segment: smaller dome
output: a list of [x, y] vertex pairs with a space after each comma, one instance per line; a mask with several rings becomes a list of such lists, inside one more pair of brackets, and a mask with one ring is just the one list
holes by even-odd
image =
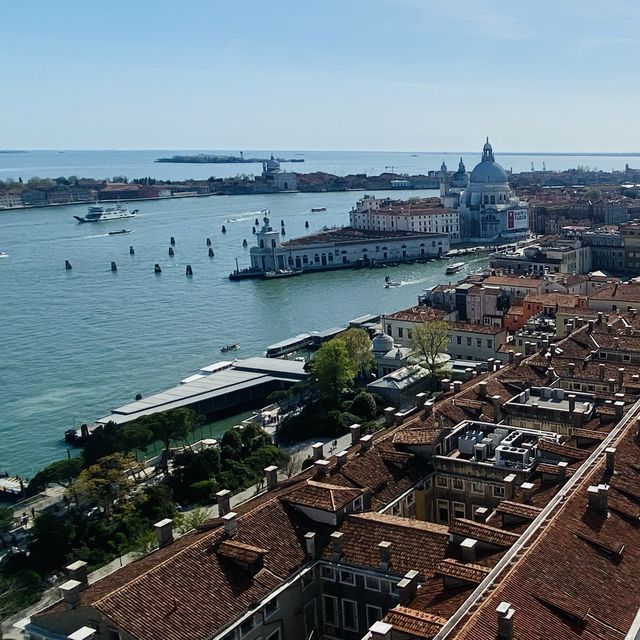
[[443, 162], [440, 169], [441, 172], [446, 173], [448, 169], [444, 161]]
[[393, 349], [394, 345], [394, 341], [392, 337], [384, 333], [379, 333], [373, 338], [372, 343], [372, 351], [380, 353], [386, 353]]

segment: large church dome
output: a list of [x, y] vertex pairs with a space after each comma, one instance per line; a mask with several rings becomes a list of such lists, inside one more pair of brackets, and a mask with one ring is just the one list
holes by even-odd
[[470, 178], [470, 183], [491, 184], [508, 184], [508, 176], [504, 170], [495, 160], [492, 148], [487, 137], [487, 141], [483, 148], [482, 160], [472, 171]]

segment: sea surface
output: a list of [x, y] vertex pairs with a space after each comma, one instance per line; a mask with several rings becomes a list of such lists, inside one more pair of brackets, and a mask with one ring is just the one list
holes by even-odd
[[[239, 150], [66, 150], [39, 150], [22, 153], [0, 153], [0, 180], [37, 177], [72, 176], [98, 178], [126, 177], [130, 180], [147, 176], [165, 180], [173, 180], [260, 174], [261, 164], [180, 164], [154, 163], [157, 158], [179, 154], [188, 155], [201, 153], [239, 155]], [[449, 169], [456, 169], [461, 156], [469, 172], [481, 158], [481, 140], [477, 151], [453, 152], [430, 151], [426, 152], [369, 152], [273, 150], [275, 157], [304, 159], [304, 163], [283, 163], [282, 169], [305, 173], [323, 171], [337, 175], [361, 173], [377, 175], [385, 171], [412, 174], [426, 173], [430, 170], [439, 170], [444, 159]], [[582, 166], [605, 170], [624, 169], [626, 163], [633, 167], [640, 166], [640, 154], [604, 155], [501, 153], [500, 148], [495, 148], [496, 160], [505, 168], [517, 172], [530, 170], [532, 166], [536, 169], [561, 170]], [[245, 157], [269, 157], [271, 150], [244, 150]]]
[[[241, 267], [249, 264], [248, 250], [242, 247], [243, 238], [253, 244], [252, 225], [263, 209], [270, 209], [274, 228], [285, 222], [286, 239], [348, 221], [348, 212], [362, 192], [209, 197], [134, 203], [141, 211], [137, 219], [80, 225], [72, 217], [86, 211], [82, 205], [0, 212], [0, 250], [9, 254], [0, 260], [0, 470], [27, 477], [47, 463], [66, 456], [63, 430], [108, 414], [111, 409], [131, 401], [138, 392], [144, 395], [172, 386], [204, 365], [224, 359], [219, 347], [236, 341], [242, 346], [236, 357], [262, 354], [267, 345], [305, 331], [327, 329], [368, 313], [388, 312], [414, 304], [422, 289], [447, 280], [442, 262], [374, 270], [344, 271], [310, 274], [288, 280], [230, 282], [227, 277], [238, 261]], [[153, 164], [154, 158], [176, 152], [93, 151], [0, 153], [0, 178], [71, 175], [95, 177], [119, 175], [183, 178], [248, 172], [249, 165], [181, 165]], [[338, 173], [380, 172], [387, 166], [410, 173], [438, 168], [443, 154], [303, 152], [308, 162], [289, 166], [301, 171], [322, 170]], [[629, 157], [594, 158], [548, 156], [546, 168], [564, 168], [580, 164], [622, 167]], [[504, 165], [520, 169], [541, 165], [541, 156], [498, 157]], [[484, 267], [487, 258], [475, 257], [467, 260], [466, 272]], [[403, 283], [399, 288], [384, 289], [384, 275]], [[214, 436], [230, 426], [232, 419], [213, 426]], [[134, 233], [110, 237], [107, 232], [125, 227]], [[402, 197], [435, 195], [430, 191], [402, 192]], [[205, 239], [211, 238], [216, 257], [209, 259]], [[168, 257], [171, 235], [176, 238], [175, 258]], [[192, 264], [194, 278], [185, 277], [185, 264]], [[153, 274], [153, 263], [161, 263], [163, 274]], [[277, 155], [295, 157], [296, 151], [278, 151]], [[310, 213], [311, 207], [327, 207], [324, 213]], [[68, 259], [74, 269], [65, 272], [64, 260]], [[479, 159], [469, 155], [468, 170]], [[117, 262], [118, 272], [110, 272], [111, 260]], [[454, 166], [457, 158], [451, 154], [444, 157]], [[135, 256], [129, 255], [129, 244], [135, 247]]]

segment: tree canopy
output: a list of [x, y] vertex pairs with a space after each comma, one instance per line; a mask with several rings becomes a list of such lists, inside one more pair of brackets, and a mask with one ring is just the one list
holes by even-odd
[[439, 369], [438, 356], [446, 351], [449, 343], [450, 327], [448, 322], [441, 320], [438, 320], [418, 325], [413, 331], [413, 337], [412, 342], [422, 364], [432, 373]]
[[340, 393], [353, 379], [357, 372], [344, 342], [340, 338], [335, 338], [321, 346], [308, 366], [315, 376], [320, 393], [328, 399], [337, 401]]
[[350, 328], [336, 338], [344, 343], [348, 354], [356, 373], [363, 374], [367, 372], [371, 367], [373, 363], [373, 358], [371, 350], [372, 345], [367, 332], [363, 329], [359, 328]]

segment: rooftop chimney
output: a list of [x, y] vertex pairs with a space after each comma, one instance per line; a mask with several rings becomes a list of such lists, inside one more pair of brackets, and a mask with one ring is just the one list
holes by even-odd
[[218, 513], [219, 517], [223, 517], [225, 515], [230, 512], [230, 501], [231, 491], [224, 489], [216, 493], [216, 496], [218, 508]]
[[415, 595], [417, 587], [417, 580], [418, 572], [414, 571], [410, 571], [396, 584], [396, 588], [399, 598], [399, 603], [402, 605], [411, 601]]
[[330, 535], [331, 540], [332, 558], [333, 561], [336, 562], [340, 561], [342, 554], [342, 538], [344, 534], [336, 531]]
[[424, 408], [425, 416], [429, 416], [431, 415], [433, 411], [433, 407], [435, 403], [434, 399], [428, 399], [424, 404]]
[[505, 499], [509, 500], [513, 499], [515, 483], [516, 479], [516, 475], [512, 473], [508, 475], [504, 478], [504, 495]]
[[565, 481], [566, 479], [566, 471], [568, 467], [568, 463], [565, 461], [560, 461], [562, 462], [558, 462], [557, 466], [558, 470], [558, 478], [561, 483]]
[[611, 323], [607, 323], [606, 328], [607, 326], [607, 333], [611, 333], [612, 331], [613, 325]]
[[93, 640], [95, 637], [96, 631], [97, 630], [87, 626], [83, 626], [68, 636], [67, 635], [67, 640]]
[[518, 352], [514, 354], [514, 361], [517, 367], [522, 361], [524, 357], [522, 353]]
[[328, 475], [329, 471], [330, 462], [326, 459], [322, 459], [314, 462], [314, 467], [318, 476], [322, 478], [326, 477]]
[[481, 381], [479, 384], [479, 396], [483, 398], [487, 398], [487, 389], [488, 385], [486, 381]]
[[615, 465], [615, 458], [616, 448], [612, 447], [605, 448], [606, 462], [606, 472], [609, 474], [613, 474]]
[[267, 490], [274, 490], [277, 486], [277, 476], [278, 466], [272, 465], [265, 468], [264, 470], [266, 481]]
[[81, 583], [81, 590], [88, 586], [88, 577], [87, 562], [79, 560], [71, 564], [66, 567], [66, 571], [68, 579], [77, 581]]
[[618, 419], [622, 418], [623, 414], [624, 406], [624, 402], [620, 401], [616, 401], [612, 404], [614, 404], [615, 415]]
[[498, 631], [497, 636], [498, 640], [513, 640], [513, 627], [515, 610], [510, 603], [502, 601], [496, 609], [498, 616]]
[[314, 462], [323, 459], [324, 456], [323, 451], [323, 443], [317, 442], [312, 445], [312, 457]]
[[441, 380], [441, 384], [442, 390], [445, 394], [446, 393], [450, 391], [450, 386], [451, 382], [450, 380], [445, 378]]
[[356, 423], [349, 426], [351, 437], [351, 445], [354, 446], [359, 442], [361, 430], [361, 425]]
[[237, 522], [236, 518], [237, 514], [231, 511], [223, 516], [224, 526], [225, 532], [228, 537], [234, 537], [237, 532]]
[[568, 367], [569, 373], [571, 377], [575, 376], [575, 366], [576, 366], [574, 362], [570, 362], [569, 364], [568, 362]]
[[391, 640], [392, 625], [381, 621], [377, 621], [371, 626], [369, 630], [370, 640]]
[[588, 322], [588, 332], [591, 333], [593, 332], [594, 328], [594, 324], [595, 324], [593, 319], [589, 319]]
[[627, 336], [631, 336], [632, 334], [632, 328], [630, 325], [626, 325], [628, 326], [625, 326], [625, 335]]
[[340, 469], [341, 468], [345, 465], [347, 461], [348, 453], [345, 449], [336, 454], [336, 468]]
[[520, 486], [522, 492], [523, 502], [527, 504], [531, 503], [534, 489], [534, 484], [530, 482], [523, 482]]
[[487, 517], [488, 519], [489, 512], [488, 508], [484, 507], [477, 507], [474, 511], [474, 518], [476, 522], [482, 523], [486, 523]]
[[158, 544], [161, 547], [171, 543], [173, 540], [173, 522], [171, 518], [166, 518], [154, 524], [154, 528], [156, 533]]
[[304, 535], [305, 540], [306, 550], [307, 555], [312, 559], [316, 559], [316, 551], [315, 532], [309, 532]]
[[601, 514], [607, 514], [608, 506], [608, 494], [609, 486], [604, 484], [589, 486], [587, 490], [588, 498], [588, 506]]
[[462, 384], [462, 381], [458, 380], [455, 380], [453, 383], [453, 390], [456, 394], [460, 392]]
[[605, 377], [606, 365], [603, 363], [602, 362], [599, 366], [599, 377], [600, 381], [604, 381]]
[[423, 407], [424, 404], [427, 399], [427, 395], [425, 392], [421, 392], [415, 395], [415, 406], [418, 407]]
[[64, 602], [65, 609], [70, 610], [75, 608], [78, 606], [80, 597], [81, 583], [76, 580], [68, 580], [59, 587], [61, 596]]
[[360, 438], [361, 450], [361, 452], [364, 452], [370, 449], [372, 442], [372, 436], [373, 435], [369, 434]]
[[617, 351], [619, 348], [619, 337], [617, 336], [613, 338], [614, 343], [614, 347]]
[[380, 564], [380, 569], [383, 571], [388, 571], [390, 562], [391, 546], [392, 546], [391, 542], [387, 541], [381, 541], [378, 545]]
[[494, 395], [491, 399], [493, 407], [494, 421], [495, 423], [499, 423], [501, 419], [501, 407], [502, 401], [500, 395]]
[[569, 412], [573, 413], [575, 411], [576, 395], [574, 394], [568, 394], [567, 399], [568, 397], [569, 408]]
[[476, 559], [476, 550], [478, 542], [476, 539], [470, 538], [465, 538], [460, 544], [460, 549], [462, 562], [467, 563], [474, 563]]
[[602, 323], [603, 319], [603, 312], [601, 311], [599, 311], [597, 315], [597, 323], [600, 324]]
[[619, 368], [618, 369], [618, 386], [622, 386], [624, 382], [624, 378], [625, 368], [621, 367]]

